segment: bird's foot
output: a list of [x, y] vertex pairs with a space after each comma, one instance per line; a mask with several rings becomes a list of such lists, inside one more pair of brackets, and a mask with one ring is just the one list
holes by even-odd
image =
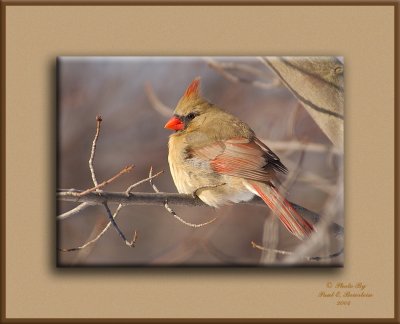
[[210, 185], [200, 187], [193, 191], [191, 195], [192, 195], [193, 198], [198, 198], [198, 196], [199, 192], [203, 190], [210, 189], [225, 185], [227, 183], [220, 183], [222, 184]]

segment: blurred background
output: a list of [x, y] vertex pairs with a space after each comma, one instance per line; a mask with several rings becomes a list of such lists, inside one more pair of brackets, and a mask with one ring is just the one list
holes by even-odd
[[[58, 159], [57, 168], [59, 189], [85, 189], [93, 187], [88, 161], [96, 127], [96, 115], [101, 115], [103, 119], [95, 157], [94, 166], [99, 183], [111, 177], [127, 165], [135, 164], [134, 170], [106, 186], [103, 190], [121, 192], [134, 183], [148, 177], [151, 165], [155, 172], [166, 171], [153, 181], [161, 192], [177, 192], [170, 173], [167, 159], [169, 131], [164, 126], [177, 102], [193, 79], [198, 76], [202, 77], [201, 92], [208, 100], [244, 120], [255, 132], [280, 158], [289, 170], [289, 175], [281, 177], [289, 200], [323, 216], [328, 210], [334, 222], [343, 226], [343, 204], [332, 204], [332, 197], [343, 191], [343, 157], [286, 87], [278, 82], [273, 72], [256, 57], [185, 57], [63, 57], [58, 59]], [[79, 251], [58, 253], [58, 266], [190, 265], [279, 265], [286, 255], [271, 251], [263, 251], [252, 246], [252, 241], [264, 247], [287, 251], [295, 251], [302, 242], [290, 234], [269, 211], [268, 207], [236, 204], [219, 208], [171, 206], [180, 217], [191, 223], [203, 223], [215, 217], [217, 221], [199, 228], [188, 227], [178, 221], [161, 206], [127, 206], [121, 209], [116, 221], [129, 240], [137, 230], [138, 236], [135, 248], [128, 248], [112, 227], [96, 242]], [[57, 222], [58, 247], [66, 249], [80, 246], [97, 235], [109, 222], [103, 206], [90, 206], [79, 213]], [[315, 255], [322, 256], [338, 252], [342, 247], [344, 242], [328, 235], [319, 242]], [[302, 263], [313, 265], [341, 265], [344, 258], [340, 256], [311, 262], [303, 258]], [[76, 203], [58, 201], [58, 216], [75, 207]], [[155, 192], [147, 181], [133, 190], [140, 192]], [[118, 205], [110, 204], [113, 212]]]

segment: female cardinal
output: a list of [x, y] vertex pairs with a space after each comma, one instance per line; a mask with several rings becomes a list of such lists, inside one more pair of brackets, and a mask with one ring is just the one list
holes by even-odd
[[312, 225], [296, 212], [292, 205], [278, 191], [274, 185], [277, 172], [287, 173], [287, 169], [276, 155], [262, 142], [255, 135], [254, 131], [245, 123], [236, 117], [224, 111], [202, 98], [199, 93], [200, 78], [196, 78], [189, 86], [175, 108], [173, 117], [166, 123], [165, 128], [177, 131], [169, 137], [169, 154], [168, 159], [171, 172], [175, 185], [180, 193], [197, 195], [203, 202], [210, 206], [216, 207], [233, 202], [247, 201], [258, 195], [279, 218], [285, 227], [294, 235], [300, 239], [308, 238], [314, 230]]

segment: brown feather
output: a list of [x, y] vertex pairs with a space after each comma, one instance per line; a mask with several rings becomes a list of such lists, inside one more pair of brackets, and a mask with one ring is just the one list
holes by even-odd
[[235, 138], [224, 141], [220, 141], [195, 149], [187, 149], [188, 155], [191, 159], [198, 159], [210, 162], [211, 167], [215, 172], [232, 176], [245, 178], [246, 179], [267, 182], [271, 181], [275, 177], [275, 171], [287, 170], [276, 155], [272, 156], [263, 146], [263, 148], [254, 140], [250, 140], [243, 138]]

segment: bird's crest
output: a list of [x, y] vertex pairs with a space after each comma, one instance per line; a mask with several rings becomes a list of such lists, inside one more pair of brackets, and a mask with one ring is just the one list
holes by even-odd
[[183, 97], [187, 99], [190, 98], [199, 96], [200, 78], [201, 77], [196, 77], [191, 83], [186, 90], [183, 96]]
[[205, 102], [200, 95], [200, 81], [201, 81], [200, 77], [196, 77], [190, 84], [180, 99], [175, 109], [175, 114], [183, 116], [185, 116], [191, 112], [195, 106], [201, 103]]

